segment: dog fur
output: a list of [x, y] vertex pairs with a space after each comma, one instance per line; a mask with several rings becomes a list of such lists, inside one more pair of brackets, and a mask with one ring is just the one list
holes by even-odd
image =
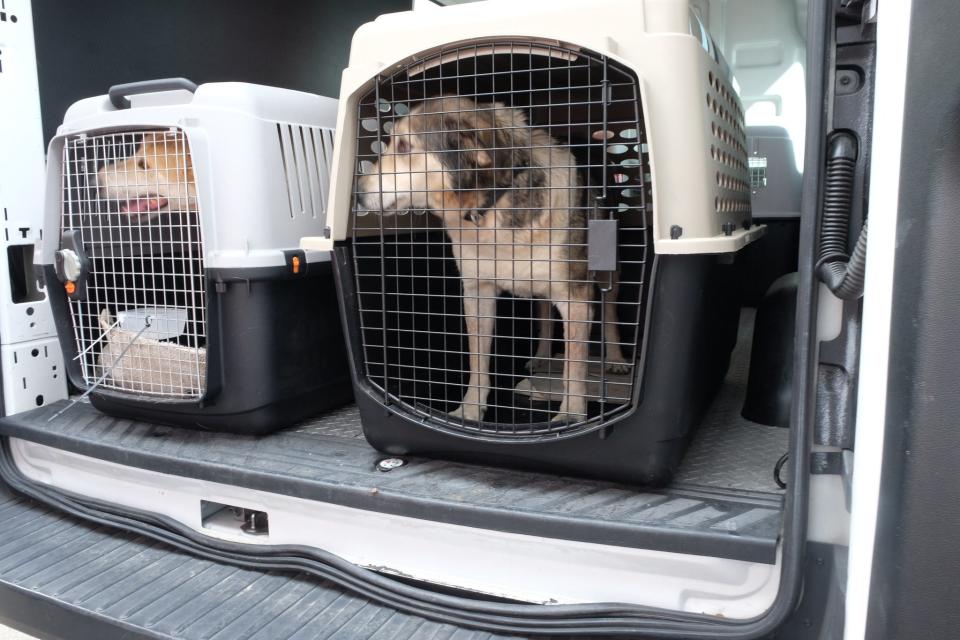
[[133, 155], [105, 166], [97, 173], [97, 184], [101, 198], [120, 201], [120, 211], [132, 220], [144, 222], [168, 212], [188, 212], [196, 209], [196, 191], [194, 175], [189, 147], [183, 135], [169, 132], [147, 133], [143, 142], [139, 144]]
[[579, 205], [582, 190], [574, 156], [542, 129], [530, 127], [523, 112], [497, 103], [482, 105], [462, 96], [444, 96], [425, 100], [396, 122], [378, 163], [358, 180], [359, 205], [370, 210], [427, 209], [440, 218], [449, 237], [462, 281], [464, 311], [468, 342], [470, 377], [460, 406], [449, 414], [454, 418], [477, 422], [483, 417], [491, 384], [489, 371], [497, 295], [505, 291], [522, 298], [540, 298], [547, 313], [542, 312], [541, 349], [552, 333], [549, 320], [551, 306], [556, 308], [565, 326], [564, 399], [553, 421], [578, 421], [586, 418], [586, 392], [593, 285], [589, 278], [586, 251], [586, 215]]

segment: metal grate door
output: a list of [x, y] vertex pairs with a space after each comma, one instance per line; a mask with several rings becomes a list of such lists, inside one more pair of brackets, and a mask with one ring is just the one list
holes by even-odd
[[199, 399], [206, 389], [206, 316], [203, 246], [194, 175], [188, 142], [181, 129], [136, 131], [72, 137], [65, 141], [62, 158], [62, 232], [78, 236], [90, 269], [79, 293], [70, 299], [70, 312], [84, 381], [108, 389], [157, 398]]
[[629, 69], [601, 55], [577, 47], [520, 40], [499, 40], [433, 50], [377, 77], [359, 103], [356, 137], [357, 169], [350, 229], [353, 240], [353, 267], [366, 380], [384, 397], [382, 401], [434, 429], [476, 439], [519, 442], [569, 437], [606, 426], [636, 403], [648, 264], [650, 176], [637, 77]]

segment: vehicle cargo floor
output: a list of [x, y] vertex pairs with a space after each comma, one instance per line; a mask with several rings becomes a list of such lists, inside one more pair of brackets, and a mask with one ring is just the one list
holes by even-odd
[[665, 488], [646, 489], [596, 481], [410, 457], [403, 466], [386, 473], [376, 470], [376, 463], [384, 457], [364, 442], [356, 407], [346, 407], [290, 429], [259, 438], [196, 431], [114, 418], [99, 413], [87, 403], [79, 403], [51, 421], [64, 402], [0, 420], [0, 435], [25, 439], [71, 452], [146, 469], [391, 514], [514, 533], [770, 563], [775, 561], [784, 498], [773, 481], [772, 468], [787, 446], [787, 430], [750, 423], [740, 416], [749, 359], [753, 313], [744, 311], [738, 345], [726, 380], [706, 416], [673, 483]]
[[29, 625], [24, 630], [44, 638], [208, 639], [255, 640], [393, 640], [407, 638], [439, 640], [506, 640], [508, 636], [467, 629], [406, 614], [351, 593], [331, 583], [305, 575], [240, 568], [193, 556], [140, 536], [90, 524], [17, 495], [0, 482], [0, 622], [9, 614], [16, 625]]

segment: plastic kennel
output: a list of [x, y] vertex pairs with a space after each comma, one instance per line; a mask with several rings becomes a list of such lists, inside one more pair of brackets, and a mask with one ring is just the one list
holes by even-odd
[[71, 382], [82, 390], [93, 387], [92, 402], [101, 410], [121, 416], [242, 433], [263, 433], [350, 399], [351, 393], [329, 252], [300, 250], [300, 236], [324, 233], [336, 100], [298, 92], [238, 83], [195, 85], [181, 78], [113, 87], [108, 95], [79, 101], [71, 107], [49, 148], [47, 202], [42, 262]]
[[726, 371], [736, 333], [739, 305], [727, 288], [735, 252], [764, 233], [751, 219], [743, 115], [728, 69], [706, 31], [683, 1], [629, 0], [589, 3], [484, 3], [384, 16], [357, 31], [342, 86], [331, 199], [332, 237], [304, 238], [302, 248], [335, 248], [335, 265], [365, 435], [376, 448], [392, 454], [417, 453], [534, 467], [636, 482], [664, 482], [676, 467], [689, 436]]

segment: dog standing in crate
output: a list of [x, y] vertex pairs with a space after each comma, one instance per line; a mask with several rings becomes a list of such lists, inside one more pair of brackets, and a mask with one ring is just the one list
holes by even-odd
[[[498, 293], [506, 292], [521, 298], [540, 298], [559, 310], [564, 328], [563, 400], [553, 422], [586, 420], [589, 344], [594, 283], [589, 278], [586, 250], [586, 214], [580, 206], [582, 188], [574, 155], [543, 130], [529, 125], [523, 112], [497, 103], [482, 105], [458, 95], [427, 99], [397, 121], [378, 162], [358, 180], [359, 204], [368, 210], [393, 211], [411, 208], [429, 210], [442, 220], [460, 272], [469, 356], [469, 381], [460, 406], [450, 414], [452, 418], [477, 422], [483, 418], [490, 389], [490, 362]], [[610, 322], [607, 337], [610, 364], [624, 364], [615, 322]], [[541, 344], [537, 354], [549, 356], [550, 308], [541, 309]]]
[[132, 155], [104, 166], [97, 172], [97, 184], [101, 198], [118, 202], [120, 213], [126, 214], [132, 221], [146, 222], [164, 213], [173, 212], [188, 212], [196, 210], [196, 190], [191, 155], [183, 132], [156, 131], [145, 133]]

